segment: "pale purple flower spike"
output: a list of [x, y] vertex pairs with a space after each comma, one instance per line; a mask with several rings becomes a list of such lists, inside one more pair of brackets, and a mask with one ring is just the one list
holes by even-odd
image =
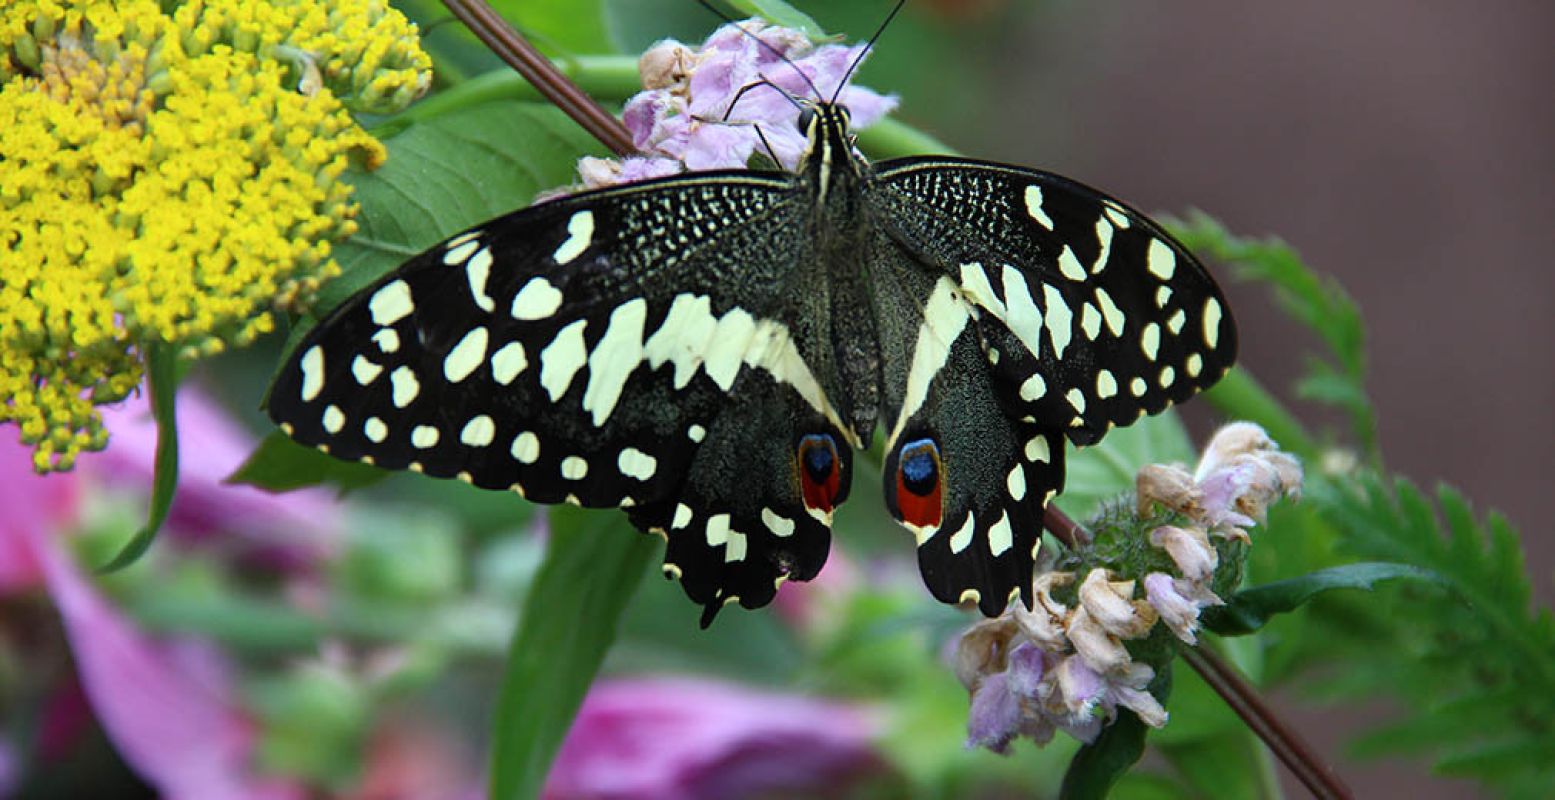
[[[1220, 557], [1211, 537], [1249, 541], [1247, 529], [1263, 518], [1272, 501], [1299, 495], [1302, 474], [1298, 461], [1278, 449], [1260, 427], [1239, 422], [1223, 428], [1210, 442], [1195, 474], [1176, 466], [1146, 465], [1137, 476], [1138, 514], [1145, 520], [1161, 505], [1187, 519], [1181, 526], [1161, 526], [1147, 533], [1150, 544], [1165, 551], [1179, 575], [1154, 570], [1139, 580], [1096, 566], [1081, 579], [1076, 571], [1048, 571], [1034, 579], [1034, 607], [1029, 611], [1017, 602], [1003, 617], [978, 623], [961, 637], [955, 658], [958, 676], [971, 693], [967, 743], [1003, 753], [1021, 735], [1045, 745], [1059, 728], [1085, 743], [1093, 740], [1122, 707], [1131, 710], [1148, 726], [1161, 727], [1168, 721], [1166, 711], [1147, 689], [1156, 674], [1150, 666], [1133, 661], [1124, 641], [1144, 638], [1159, 620], [1180, 640], [1195, 645], [1200, 610], [1223, 602], [1211, 588]], [[1052, 593], [1078, 583], [1074, 606], [1056, 600]]]
[[765, 151], [756, 130], [758, 126], [782, 168], [794, 170], [807, 142], [797, 125], [801, 104], [833, 98], [849, 109], [854, 128], [864, 128], [894, 109], [898, 100], [851, 84], [837, 91], [844, 75], [864, 51], [864, 45], [847, 46], [831, 44], [814, 47], [801, 32], [754, 19], [720, 27], [697, 50], [667, 39], [645, 53], [639, 63], [645, 90], [627, 101], [622, 119], [643, 156], [626, 159], [617, 169], [596, 163], [579, 164], [587, 188], [665, 175], [677, 172], [746, 167], [753, 154]]

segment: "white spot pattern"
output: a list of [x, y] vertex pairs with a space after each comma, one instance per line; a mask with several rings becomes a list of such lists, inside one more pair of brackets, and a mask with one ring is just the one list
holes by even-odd
[[580, 456], [567, 456], [560, 462], [560, 473], [565, 480], [581, 480], [588, 474], [589, 468], [588, 462]]
[[540, 443], [538, 438], [533, 432], [525, 431], [516, 436], [510, 448], [510, 454], [519, 462], [525, 464], [533, 464], [538, 460], [540, 453]]
[[528, 367], [528, 361], [521, 342], [515, 341], [505, 345], [494, 353], [491, 359], [491, 364], [493, 375], [493, 380], [500, 385], [507, 386]]
[[352, 373], [358, 383], [364, 386], [371, 384], [382, 372], [382, 366], [375, 363], [363, 356], [359, 355], [352, 360]]
[[444, 376], [451, 383], [459, 383], [471, 375], [484, 362], [488, 343], [488, 333], [486, 327], [476, 327], [465, 334], [444, 359]]
[[1001, 518], [988, 530], [988, 543], [991, 554], [996, 557], [1011, 548], [1013, 543], [1013, 535], [1012, 528], [1007, 511], [1001, 513]]
[[537, 276], [529, 280], [515, 296], [510, 311], [511, 316], [519, 320], [538, 320], [547, 318], [554, 314], [561, 304], [563, 297], [561, 291], [555, 288], [548, 279], [542, 276]]
[[1202, 324], [1205, 342], [1212, 349], [1217, 346], [1222, 314], [1222, 307], [1216, 298], [1212, 297], [1207, 299], [1204, 307]]
[[315, 345], [303, 354], [300, 363], [303, 379], [300, 389], [300, 396], [303, 402], [310, 402], [318, 396], [322, 389], [324, 381], [324, 354], [321, 346]]
[[440, 432], [436, 427], [425, 425], [419, 425], [412, 430], [411, 439], [412, 445], [419, 449], [429, 449], [435, 446], [440, 439]]
[[392, 325], [412, 312], [414, 307], [408, 284], [403, 280], [396, 280], [376, 290], [369, 302], [369, 307], [374, 323], [382, 327]]
[[780, 515], [768, 508], [764, 507], [761, 513], [761, 518], [768, 530], [778, 537], [787, 537], [793, 534], [795, 527], [795, 522]]
[[403, 409], [416, 399], [419, 393], [419, 382], [413, 371], [407, 366], [400, 366], [393, 371], [390, 376], [392, 388], [392, 401], [395, 407]]
[[1041, 188], [1035, 185], [1026, 186], [1024, 194], [1025, 205], [1028, 213], [1034, 220], [1050, 231], [1054, 229], [1054, 223], [1043, 210], [1043, 194]]
[[[465, 264], [466, 276], [472, 296], [477, 306], [483, 311], [490, 313], [495, 309], [495, 302], [487, 293], [487, 284], [493, 259], [489, 248], [482, 248]], [[471, 241], [471, 245], [477, 244]]]
[[327, 432], [334, 434], [343, 429], [346, 420], [343, 412], [337, 405], [329, 405], [325, 410], [322, 419], [322, 425]]
[[562, 328], [540, 354], [541, 367], [540, 382], [552, 402], [556, 402], [567, 390], [577, 372], [585, 365], [587, 354], [584, 337], [587, 320], [578, 319]]
[[1024, 499], [1026, 491], [1026, 482], [1023, 466], [1017, 465], [1008, 473], [1007, 480], [1007, 489], [1012, 499], [1018, 502]]
[[604, 334], [594, 347], [588, 358], [589, 376], [581, 407], [592, 416], [592, 422], [597, 427], [604, 424], [616, 407], [625, 384], [632, 372], [642, 360], [643, 346], [643, 332], [647, 308], [646, 299], [639, 297], [623, 303], [612, 312]]
[[464, 445], [472, 447], [484, 447], [490, 445], [495, 438], [496, 426], [492, 416], [481, 414], [468, 421], [461, 431], [460, 440]]
[[967, 518], [961, 528], [951, 535], [948, 544], [953, 554], [960, 554], [970, 545], [975, 531], [975, 513], [968, 511]]
[[946, 363], [953, 343], [961, 336], [969, 319], [969, 310], [957, 295], [953, 281], [947, 277], [941, 277], [937, 282], [924, 309], [924, 316], [914, 349], [902, 405], [888, 437], [888, 448], [894, 444], [907, 422], [921, 407], [926, 400], [932, 379]]
[[367, 439], [374, 443], [381, 443], [387, 438], [388, 432], [387, 426], [382, 419], [375, 417], [370, 417], [364, 422], [363, 432]]
[[1163, 281], [1170, 280], [1174, 275], [1176, 263], [1175, 255], [1169, 246], [1163, 241], [1159, 239], [1153, 239], [1147, 250], [1147, 267], [1149, 272]]
[[1073, 315], [1070, 308], [1057, 288], [1049, 284], [1044, 284], [1045, 325], [1054, 348], [1054, 357], [1061, 359], [1071, 339]]
[[640, 481], [646, 481], [652, 478], [656, 471], [657, 463], [656, 458], [633, 447], [626, 447], [620, 453], [617, 460], [618, 468], [622, 474]]
[[585, 209], [577, 212], [570, 218], [567, 225], [568, 237], [553, 253], [553, 260], [560, 265], [565, 265], [581, 255], [590, 245], [594, 229], [593, 211]]

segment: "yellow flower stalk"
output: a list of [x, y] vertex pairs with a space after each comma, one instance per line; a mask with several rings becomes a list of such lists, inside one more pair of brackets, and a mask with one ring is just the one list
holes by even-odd
[[194, 0], [178, 4], [148, 0], [41, 0], [0, 5], [0, 423], [17, 423], [40, 471], [69, 469], [79, 451], [101, 449], [108, 439], [95, 407], [123, 400], [141, 382], [146, 348], [161, 344], [187, 358], [246, 344], [274, 327], [273, 310], [304, 301], [337, 270], [329, 245], [355, 232], [351, 187], [338, 179], [351, 161], [375, 167], [386, 153], [351, 117], [350, 110], [385, 114], [405, 107], [430, 85], [430, 59], [419, 47], [415, 26], [380, 0]]

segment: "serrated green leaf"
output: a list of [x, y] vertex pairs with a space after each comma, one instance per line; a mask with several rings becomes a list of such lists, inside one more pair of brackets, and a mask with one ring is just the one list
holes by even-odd
[[238, 469], [223, 482], [231, 484], [247, 485], [273, 492], [282, 492], [330, 483], [343, 493], [375, 483], [389, 475], [387, 471], [363, 463], [341, 460], [297, 443], [279, 431], [274, 431], [265, 437]]
[[105, 564], [99, 568], [99, 573], [111, 573], [133, 564], [149, 549], [170, 511], [177, 488], [179, 466], [176, 409], [176, 395], [178, 379], [178, 357], [167, 345], [153, 344], [147, 348], [147, 386], [152, 414], [157, 430], [157, 442], [154, 458], [154, 474], [146, 524]]
[[488, 796], [496, 800], [526, 800], [537, 797], [550, 764], [616, 634], [619, 619], [658, 549], [659, 542], [632, 529], [621, 514], [556, 507], [550, 511], [550, 537], [546, 557], [525, 601], [524, 610], [508, 656], [494, 721]]
[[1082, 747], [1071, 762], [1063, 781], [1059, 796], [1061, 800], [1100, 800], [1107, 797], [1112, 787], [1143, 755], [1147, 726], [1130, 710], [1120, 709], [1116, 721], [1102, 730], [1095, 741]]
[[1344, 565], [1320, 570], [1297, 577], [1245, 589], [1232, 596], [1224, 605], [1206, 609], [1200, 619], [1204, 627], [1222, 636], [1237, 636], [1255, 632], [1263, 627], [1273, 616], [1295, 610], [1322, 593], [1337, 589], [1355, 589], [1370, 590], [1383, 580], [1408, 579], [1441, 583], [1441, 578], [1429, 570], [1404, 564], [1369, 562]]

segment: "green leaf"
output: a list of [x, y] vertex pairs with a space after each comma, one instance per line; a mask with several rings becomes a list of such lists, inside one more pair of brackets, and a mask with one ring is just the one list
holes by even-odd
[[179, 466], [176, 409], [176, 395], [178, 379], [178, 358], [168, 346], [154, 344], [147, 348], [147, 381], [152, 414], [157, 428], [157, 443], [154, 459], [154, 474], [147, 522], [123, 547], [118, 553], [99, 569], [99, 573], [111, 573], [135, 563], [149, 548], [168, 515], [176, 492]]
[[813, 18], [782, 0], [728, 0], [730, 6], [747, 16], [759, 16], [776, 25], [800, 30], [813, 41], [820, 41], [827, 38], [827, 34]]
[[537, 798], [551, 762], [615, 636], [619, 620], [660, 543], [631, 529], [622, 514], [558, 507], [551, 510], [551, 532], [547, 556], [529, 593], [507, 661], [494, 721], [489, 796], [494, 800]]
[[1097, 445], [1080, 450], [1068, 449], [1065, 489], [1056, 499], [1058, 506], [1073, 518], [1082, 520], [1090, 517], [1102, 501], [1134, 489], [1135, 475], [1141, 466], [1152, 463], [1193, 462], [1197, 457], [1176, 413], [1167, 412], [1159, 415], [1142, 419], [1130, 426], [1113, 430]]
[[611, 40], [621, 52], [633, 54], [641, 53], [660, 40], [672, 39], [694, 46], [704, 40], [722, 20], [697, 4], [686, 0], [605, 0], [604, 24]]
[[1201, 618], [1204, 627], [1223, 636], [1245, 635], [1259, 630], [1275, 615], [1295, 610], [1323, 592], [1338, 589], [1357, 589], [1370, 590], [1383, 581], [1403, 578], [1440, 583], [1441, 579], [1429, 570], [1404, 564], [1373, 562], [1365, 562], [1323, 569], [1297, 577], [1245, 589], [1232, 596], [1225, 605], [1206, 609]]
[[1147, 728], [1132, 711], [1121, 708], [1115, 721], [1103, 729], [1095, 741], [1081, 748], [1072, 761], [1065, 775], [1060, 792], [1060, 800], [1099, 800], [1106, 797], [1115, 783], [1136, 763], [1143, 754]]
[[605, 27], [604, 16], [604, 3], [600, 0], [490, 0], [492, 7], [542, 49], [554, 51], [560, 50], [567, 54], [612, 52], [613, 47]]
[[454, 233], [529, 204], [538, 192], [573, 182], [578, 157], [603, 154], [602, 147], [556, 109], [536, 103], [493, 103], [457, 108], [439, 116], [412, 125], [386, 140], [390, 159], [374, 172], [348, 174], [361, 206], [358, 233], [334, 250], [344, 274], [323, 289], [317, 302], [318, 309], [330, 309], [398, 265]]
[[1313, 372], [1302, 384], [1302, 390], [1309, 398], [1337, 405], [1349, 414], [1354, 435], [1369, 454], [1377, 455], [1375, 412], [1364, 387], [1367, 371], [1364, 324], [1358, 306], [1333, 278], [1321, 275], [1307, 266], [1293, 248], [1275, 239], [1261, 241], [1233, 236], [1218, 220], [1197, 211], [1185, 222], [1169, 222], [1167, 227], [1191, 249], [1219, 261], [1237, 265], [1240, 278], [1265, 282], [1275, 288], [1276, 299], [1289, 315], [1313, 331], [1324, 342], [1334, 363], [1315, 358]]
[[388, 475], [387, 471], [362, 463], [337, 459], [316, 449], [300, 445], [279, 431], [274, 431], [265, 437], [245, 461], [225, 482], [231, 484], [248, 485], [274, 492], [283, 492], [327, 483], [336, 486], [343, 493], [376, 483]]

